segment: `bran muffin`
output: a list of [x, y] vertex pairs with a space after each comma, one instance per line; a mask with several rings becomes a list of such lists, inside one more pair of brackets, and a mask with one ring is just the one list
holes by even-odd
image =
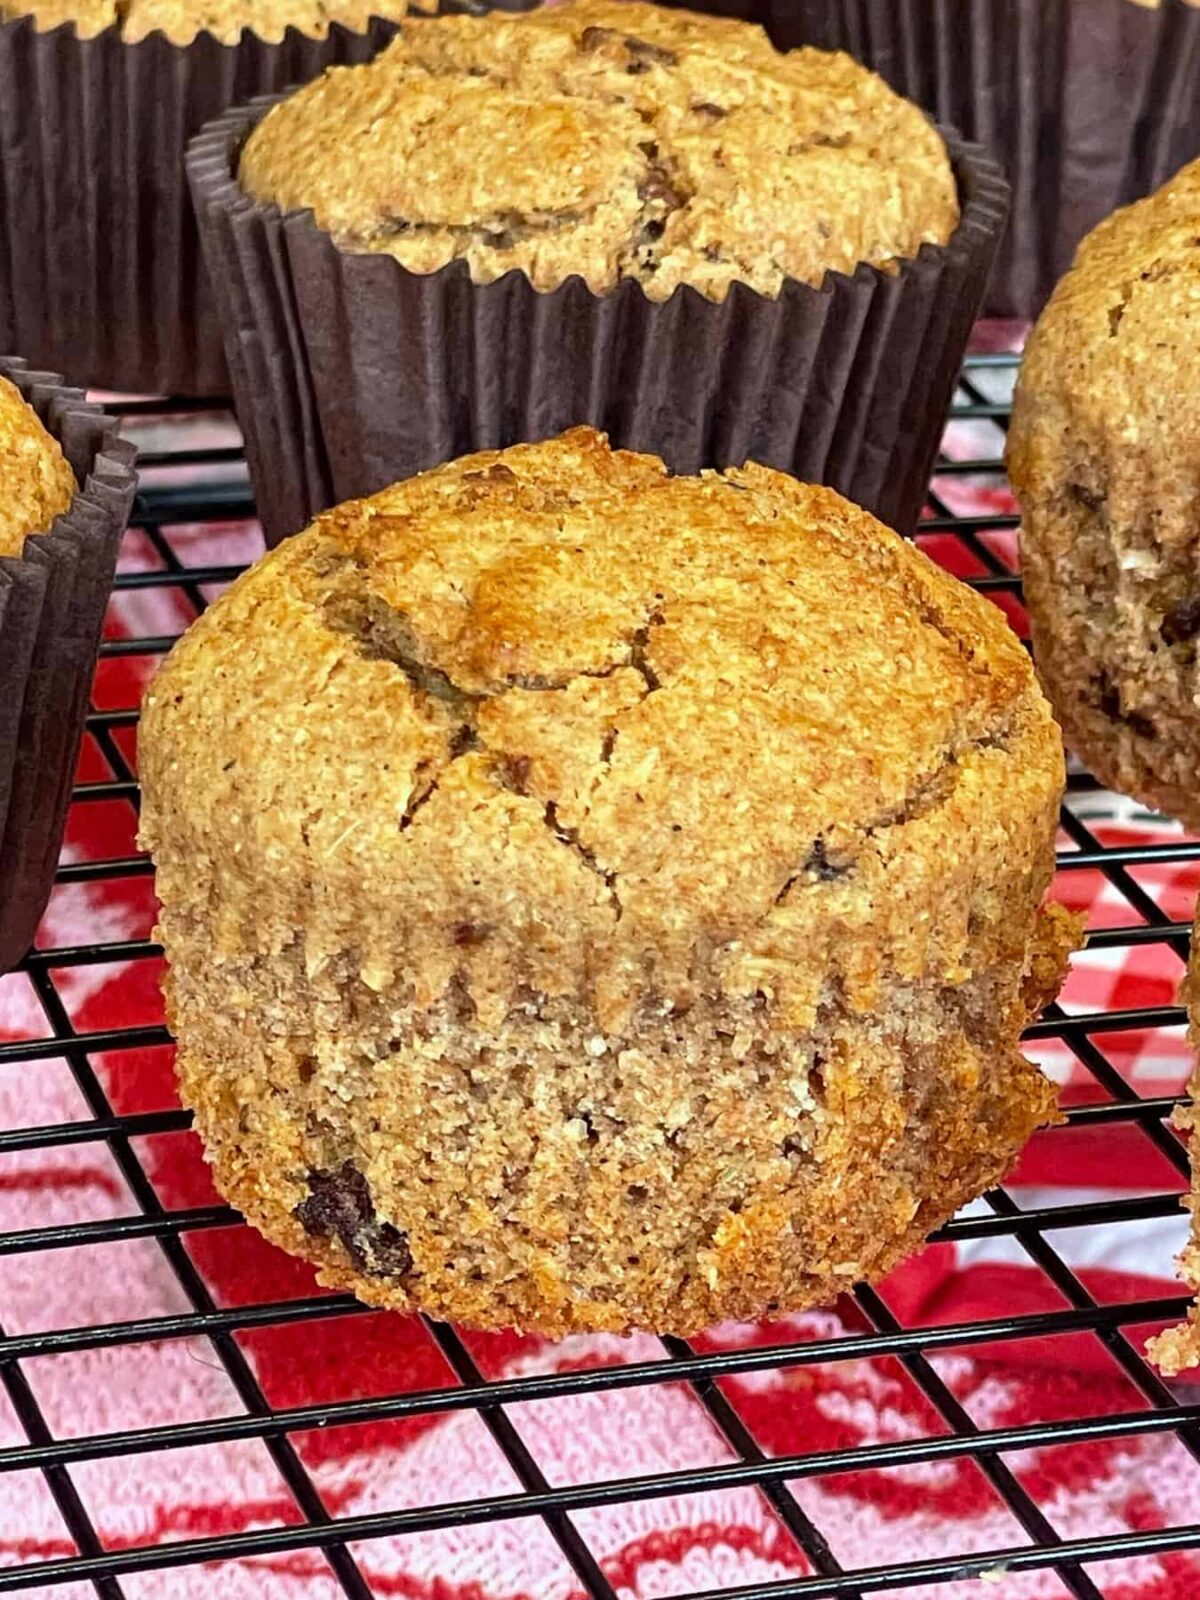
[[305, 82], [336, 62], [367, 61], [396, 33], [405, 0], [256, 0], [241, 7], [224, 0], [0, 0], [0, 256], [0, 349], [20, 350], [33, 365], [92, 388], [180, 396], [226, 396], [231, 386], [183, 170], [187, 140], [240, 97]]
[[29, 16], [39, 31], [48, 31], [64, 24], [74, 24], [79, 38], [90, 38], [110, 28], [118, 28], [120, 38], [128, 43], [138, 42], [157, 30], [175, 45], [188, 45], [202, 32], [229, 46], [237, 43], [244, 30], [265, 41], [281, 41], [289, 27], [315, 40], [326, 38], [334, 24], [361, 34], [367, 30], [373, 18], [401, 19], [407, 12], [406, 0], [249, 0], [249, 4], [234, 0], [4, 0], [0, 5], [0, 21]]
[[[1191, 1104], [1175, 1108], [1172, 1118], [1175, 1127], [1192, 1135], [1192, 1187], [1185, 1203], [1192, 1215], [1190, 1240], [1176, 1260], [1184, 1282], [1194, 1295], [1200, 1296], [1200, 1152], [1195, 1143], [1196, 1105], [1200, 1103], [1200, 1065], [1199, 1061], [1194, 1067], [1188, 1089]], [[1165, 1375], [1174, 1376], [1200, 1364], [1200, 1302], [1199, 1298], [1189, 1309], [1187, 1321], [1163, 1332], [1147, 1344], [1147, 1353]], [[1180, 997], [1188, 1012], [1188, 1034], [1193, 1050], [1200, 1054], [1200, 934], [1194, 926], [1187, 976], [1182, 987]]]
[[1038, 669], [1070, 744], [1102, 781], [1200, 830], [1200, 674], [1196, 662], [1200, 629], [1200, 540], [1195, 513], [1200, 492], [1200, 451], [1192, 422], [1200, 398], [1200, 265], [1194, 245], [1200, 225], [1200, 163], [1193, 163], [1155, 195], [1112, 216], [1087, 238], [1032, 335], [1021, 371], [1010, 434], [1009, 471], [1022, 508], [1022, 564]]
[[683, 282], [718, 300], [736, 280], [775, 296], [787, 278], [817, 286], [827, 271], [852, 272], [860, 261], [883, 265], [947, 241], [959, 220], [956, 186], [943, 139], [924, 115], [847, 57], [808, 50], [781, 55], [758, 28], [628, 0], [574, 0], [521, 18], [449, 16], [408, 28], [373, 63], [361, 69], [332, 71], [276, 106], [251, 135], [241, 160], [240, 179], [249, 196], [287, 211], [311, 208], [315, 221], [342, 249], [385, 252], [414, 272], [427, 273], [464, 258], [474, 281], [488, 283], [515, 267], [546, 292], [577, 272], [597, 295], [634, 276], [651, 299], [664, 300]]
[[31, 371], [18, 359], [0, 355], [0, 975], [8, 971], [25, 955], [53, 885], [112, 572], [135, 487], [132, 446], [116, 438], [118, 423], [49, 373]]
[[156, 859], [180, 1082], [223, 1192], [269, 1237], [369, 1303], [492, 1327], [680, 1330], [817, 1302], [893, 1265], [966, 1200], [1001, 1177], [1033, 1127], [1054, 1117], [1054, 1089], [1016, 1049], [1021, 1025], [1057, 987], [1074, 923], [1043, 903], [1063, 778], [1060, 738], [1021, 647], [997, 611], [843, 498], [756, 466], [682, 479], [582, 428], [551, 442], [477, 454], [329, 513], [260, 562], [191, 628], [150, 687], [142, 724], [143, 838]]
[[58, 515], [67, 510], [78, 487], [60, 446], [10, 379], [0, 374], [0, 557], [20, 556], [28, 535], [46, 531]]
[[847, 51], [908, 99], [987, 149], [1005, 171], [1013, 190], [1011, 217], [983, 303], [984, 315], [1029, 320], [1039, 313], [1084, 236], [1113, 210], [1153, 191], [1200, 151], [1200, 10], [1193, 0], [973, 0], [970, 5], [923, 0], [686, 0], [695, 9], [732, 13], [762, 24], [780, 50], [804, 46]]
[[527, 15], [416, 19], [379, 60], [284, 95], [234, 108], [191, 143], [187, 169], [218, 304], [258, 507], [269, 544], [306, 526], [318, 513], [474, 450], [547, 439], [574, 425], [592, 424], [623, 448], [654, 452], [679, 474], [754, 460], [837, 489], [902, 532], [915, 525], [966, 341], [1003, 225], [1008, 189], [994, 164], [933, 125], [847, 57], [804, 51], [782, 57], [753, 26], [616, 0], [577, 0]]

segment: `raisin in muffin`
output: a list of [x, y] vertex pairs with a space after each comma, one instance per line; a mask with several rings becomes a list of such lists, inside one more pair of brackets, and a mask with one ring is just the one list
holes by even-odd
[[[1199, 1062], [1194, 1068], [1188, 1088], [1191, 1104], [1175, 1108], [1172, 1120], [1176, 1127], [1190, 1132], [1192, 1140], [1192, 1189], [1185, 1203], [1192, 1214], [1191, 1238], [1176, 1261], [1184, 1281], [1193, 1294], [1200, 1296], [1200, 1152], [1195, 1143], [1196, 1105], [1200, 1103], [1200, 1066]], [[1167, 1330], [1148, 1343], [1148, 1354], [1165, 1375], [1171, 1376], [1200, 1365], [1200, 1305], [1199, 1301], [1190, 1308], [1186, 1322]], [[1187, 975], [1179, 999], [1187, 1007], [1189, 1040], [1194, 1051], [1200, 1052], [1200, 912], [1198, 908]]]
[[330, 72], [273, 109], [247, 141], [239, 175], [248, 195], [288, 210], [311, 208], [317, 224], [346, 249], [387, 253], [420, 274], [465, 258], [475, 282], [488, 282], [517, 267], [545, 292], [577, 273], [596, 294], [631, 276], [655, 299], [665, 299], [683, 282], [718, 300], [736, 280], [774, 296], [786, 278], [817, 285], [826, 272], [916, 255], [923, 243], [945, 244], [959, 218], [956, 188], [945, 144], [925, 116], [847, 56], [804, 50], [782, 56], [758, 28], [626, 0], [575, 0], [521, 18], [452, 16], [416, 23], [366, 68]]
[[55, 518], [69, 507], [78, 487], [60, 446], [10, 379], [0, 374], [0, 557], [20, 556], [27, 536], [48, 530]]
[[1001, 1177], [1033, 1127], [1055, 1115], [1053, 1089], [1016, 1048], [1022, 1023], [1057, 985], [1072, 925], [1042, 905], [1064, 772], [1058, 734], [1022, 649], [998, 612], [839, 495], [755, 466], [684, 479], [581, 428], [550, 442], [472, 456], [328, 514], [259, 563], [188, 632], [151, 686], [140, 740], [145, 840], [156, 858], [180, 1081], [224, 1193], [272, 1240], [319, 1263], [321, 1278], [380, 1306], [421, 1309], [483, 1327], [680, 1330], [817, 1302], [890, 1267], [965, 1200]]
[[1009, 445], [1009, 470], [1022, 507], [1022, 565], [1038, 669], [1070, 744], [1102, 781], [1200, 829], [1200, 724], [1197, 637], [1200, 632], [1200, 536], [1197, 523], [1200, 453], [1192, 419], [1200, 397], [1200, 163], [1193, 163], [1153, 196], [1113, 215], [1086, 239], [1031, 336], [1020, 376]]

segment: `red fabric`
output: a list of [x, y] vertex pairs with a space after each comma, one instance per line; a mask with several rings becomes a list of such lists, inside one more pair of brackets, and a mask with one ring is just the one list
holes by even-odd
[[[621, 1596], [654, 1597], [802, 1574], [807, 1564], [765, 1499], [753, 1488], [675, 1496], [581, 1512], [574, 1520]], [[844, 1565], [866, 1567], [1028, 1543], [994, 1486], [969, 1456], [934, 1463], [798, 1479], [791, 1489]], [[105, 1546], [119, 1548], [301, 1520], [276, 1465], [260, 1440], [76, 1464], [70, 1474]], [[481, 1420], [468, 1410], [309, 1431], [292, 1441], [334, 1516], [514, 1492], [518, 1486]], [[507, 1414], [553, 1485], [729, 1462], [734, 1457], [694, 1394], [680, 1383], [509, 1406]], [[720, 1385], [764, 1452], [798, 1454], [947, 1433], [949, 1427], [900, 1361], [848, 1359], [744, 1373]], [[214, 1347], [191, 1338], [27, 1360], [23, 1369], [55, 1435], [93, 1434], [239, 1413], [243, 1407]], [[245, 1331], [236, 1338], [270, 1404], [285, 1407], [444, 1387], [454, 1379], [418, 1320], [363, 1313]], [[1166, 1527], [1193, 1520], [1200, 1468], [1169, 1434], [1012, 1453], [1005, 1463], [1063, 1537]], [[928, 1363], [979, 1428], [1137, 1411], [1144, 1403], [1105, 1345], [1091, 1334], [1064, 1334], [931, 1354]], [[351, 1552], [376, 1593], [420, 1600], [567, 1600], [579, 1587], [543, 1524], [526, 1519], [368, 1543]], [[180, 1312], [189, 1304], [157, 1242], [0, 1256], [0, 1319], [9, 1334]], [[906, 1327], [968, 1323], [1066, 1309], [1062, 1295], [1015, 1240], [987, 1237], [928, 1247], [882, 1286], [888, 1310]], [[1007, 1186], [1022, 1207], [1180, 1190], [1179, 1173], [1132, 1122], [1111, 1122], [1038, 1135]], [[0, 1161], [0, 1230], [122, 1215], [138, 1209], [105, 1145], [97, 1141], [15, 1154]], [[1047, 1236], [1089, 1294], [1104, 1305], [1174, 1293], [1170, 1257], [1184, 1237], [1184, 1218], [1167, 1203], [1163, 1215], [1134, 1225], [1062, 1229]], [[310, 1271], [242, 1227], [190, 1235], [184, 1244], [218, 1305], [247, 1305], [317, 1294]], [[340, 1593], [324, 1555], [309, 1551], [220, 1566], [219, 1574], [193, 1567], [122, 1580], [129, 1597], [247, 1596], [312, 1600]], [[1080, 955], [1062, 1000], [1068, 1011], [1169, 1004], [1183, 969], [1164, 944]], [[148, 936], [154, 916], [150, 881], [128, 878], [58, 889], [41, 934], [42, 945]], [[65, 969], [54, 977], [75, 1024], [84, 1031], [160, 1021], [158, 961]], [[489, 1378], [661, 1358], [655, 1338], [573, 1338], [557, 1344], [513, 1335], [467, 1338]], [[25, 1472], [0, 1479], [0, 1564], [68, 1556], [74, 1550], [40, 1475]], [[0, 1075], [0, 1127], [74, 1121], [88, 1113], [64, 1063], [52, 1059]], [[1105, 1055], [1138, 1093], [1169, 1096], [1181, 1090], [1190, 1062], [1178, 1029], [1103, 1035]], [[1193, 1600], [1200, 1591], [1200, 1557], [1187, 1553], [1098, 1564], [1091, 1577], [1110, 1600]], [[138, 1152], [166, 1208], [204, 1205], [217, 1198], [192, 1134], [136, 1140]], [[176, 1104], [169, 1049], [116, 1052], [96, 1063], [117, 1112], [149, 1111]], [[725, 1326], [696, 1342], [703, 1349], [811, 1341], [868, 1331], [850, 1302], [762, 1327]], [[110, 802], [75, 806], [66, 857], [99, 860], [134, 851], [132, 807]], [[892, 1592], [941, 1600], [1045, 1600], [1068, 1593], [1054, 1572], [995, 1572], [986, 1588], [973, 1578]], [[189, 618], [177, 597], [169, 591], [129, 593], [112, 609], [110, 636], [176, 631]], [[235, 525], [176, 530], [172, 538], [185, 561], [238, 561], [256, 554], [256, 530]], [[1061, 872], [1057, 892], [1104, 927], [1138, 920], [1098, 872]], [[1101, 796], [1091, 824], [1107, 843], [1178, 839], [1178, 830]], [[48, 1027], [27, 978], [0, 979], [0, 1038], [39, 1037]], [[97, 677], [96, 703], [108, 709], [135, 705], [154, 662], [136, 658], [105, 661]], [[1072, 1105], [1108, 1097], [1065, 1047], [1053, 1041], [1034, 1050]], [[1198, 868], [1138, 869], [1137, 880], [1173, 917], [1190, 916]], [[0, 1398], [0, 1447], [25, 1442], [18, 1419]], [[970, 566], [952, 539], [924, 541], [948, 566]], [[85, 779], [112, 775], [91, 741], [80, 759]], [[124, 566], [156, 564], [141, 538], [129, 535]], [[960, 509], [979, 493], [962, 482], [946, 487]], [[969, 431], [957, 444], [964, 456], [982, 449]], [[118, 731], [122, 751], [133, 757], [133, 731]], [[988, 488], [990, 509], [1011, 505]]]

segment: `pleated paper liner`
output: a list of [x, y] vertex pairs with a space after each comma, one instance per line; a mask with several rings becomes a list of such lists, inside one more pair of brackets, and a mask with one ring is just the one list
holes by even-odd
[[220, 111], [258, 94], [282, 90], [318, 75], [331, 63], [368, 61], [393, 35], [397, 25], [377, 19], [363, 35], [334, 24], [327, 39], [308, 38], [292, 28], [275, 44], [244, 31], [238, 43], [226, 45], [205, 33], [186, 46], [173, 45], [160, 33], [126, 44], [115, 27], [82, 40], [71, 23], [40, 34], [27, 17], [0, 25], [0, 350], [21, 349], [29, 360], [90, 387], [196, 396], [227, 394], [229, 383], [216, 316], [205, 277], [182, 163], [187, 140]]
[[470, 451], [549, 437], [572, 425], [589, 422], [608, 433], [614, 445], [657, 453], [678, 473], [756, 460], [837, 488], [901, 530], [911, 529], [919, 513], [952, 388], [1003, 227], [1008, 189], [994, 162], [947, 132], [962, 208], [961, 222], [946, 247], [927, 246], [892, 272], [861, 265], [852, 276], [830, 273], [819, 288], [789, 281], [775, 300], [737, 284], [720, 305], [684, 286], [663, 303], [651, 302], [633, 279], [597, 296], [577, 276], [542, 294], [517, 270], [486, 286], [473, 283], [463, 260], [422, 276], [387, 256], [340, 252], [306, 212], [288, 214], [246, 198], [234, 174], [247, 135], [279, 95], [224, 114], [191, 143], [187, 167], [215, 292], [260, 515], [269, 543], [298, 530], [320, 511]]
[[0, 974], [14, 966], [29, 945], [52, 888], [103, 619], [119, 545], [135, 491], [134, 448], [116, 437], [117, 422], [54, 375], [28, 369], [23, 361], [0, 356], [0, 372], [15, 384], [62, 446], [80, 487], [71, 505], [45, 533], [29, 537], [20, 556], [0, 559]]
[[879, 73], [901, 93], [987, 149], [1004, 169], [1013, 188], [1011, 221], [984, 304], [984, 314], [1023, 318], [1036, 316], [1084, 235], [1113, 210], [1151, 192], [1200, 152], [1200, 8], [1187, 0], [1142, 4], [1134, 0], [683, 0], [688, 8], [761, 22], [782, 50], [805, 44], [846, 51]]

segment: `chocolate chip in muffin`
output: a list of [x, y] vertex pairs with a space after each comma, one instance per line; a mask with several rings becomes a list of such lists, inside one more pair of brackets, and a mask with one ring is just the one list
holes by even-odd
[[1192, 642], [1200, 631], [1200, 596], [1191, 596], [1177, 603], [1166, 613], [1160, 626], [1160, 632], [1164, 640], [1172, 646]]
[[1101, 512], [1104, 508], [1106, 501], [1106, 497], [1103, 493], [1091, 489], [1076, 481], [1068, 483], [1066, 491], [1070, 498], [1093, 514]]
[[308, 1174], [309, 1196], [295, 1208], [296, 1218], [310, 1235], [340, 1241], [358, 1270], [373, 1275], [400, 1278], [411, 1270], [412, 1264], [407, 1235], [389, 1223], [378, 1220], [365, 1176], [351, 1163], [346, 1161], [334, 1171], [315, 1171]]

